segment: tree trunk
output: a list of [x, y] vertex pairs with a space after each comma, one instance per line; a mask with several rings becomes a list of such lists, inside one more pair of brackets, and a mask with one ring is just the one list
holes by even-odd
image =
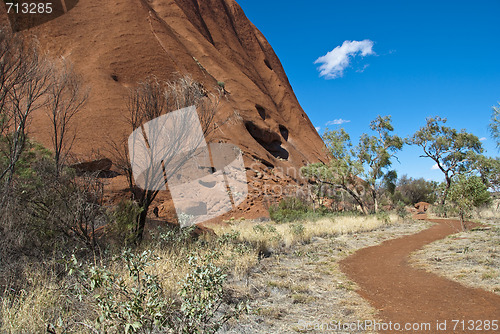
[[444, 205], [446, 201], [449, 189], [451, 186], [451, 178], [447, 176], [445, 177], [446, 181], [446, 186], [444, 191], [442, 200], [441, 201], [441, 205], [445, 206]]
[[144, 233], [145, 226], [147, 218], [147, 215], [149, 206], [150, 205], [145, 203], [146, 207], [142, 206], [140, 207], [143, 209], [137, 218], [136, 234], [135, 239], [135, 243], [138, 245], [142, 242]]
[[465, 216], [465, 210], [461, 207], [460, 206], [459, 214], [461, 223], [462, 231], [466, 231]]
[[370, 187], [372, 194], [372, 196], [374, 204], [374, 212], [377, 213], [378, 213], [379, 209], [378, 211], [378, 200], [376, 191], [375, 187]]
[[367, 215], [368, 213], [366, 208], [363, 202], [359, 196], [352, 190], [345, 186], [341, 187], [348, 192], [355, 200], [360, 206], [363, 213], [363, 214]]

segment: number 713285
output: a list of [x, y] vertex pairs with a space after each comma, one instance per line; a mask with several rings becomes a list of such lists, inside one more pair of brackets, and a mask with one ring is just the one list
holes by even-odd
[[41, 3], [29, 2], [23, 2], [21, 3], [6, 3], [7, 9], [7, 13], [24, 14], [50, 14], [53, 10], [52, 3], [49, 2], [45, 3], [39, 2]]

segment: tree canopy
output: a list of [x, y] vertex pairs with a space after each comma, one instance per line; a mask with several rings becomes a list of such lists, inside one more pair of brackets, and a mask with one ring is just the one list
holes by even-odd
[[478, 137], [464, 129], [460, 131], [444, 125], [448, 121], [444, 118], [435, 117], [431, 118], [427, 118], [426, 125], [422, 127], [411, 137], [407, 139], [408, 144], [420, 146], [424, 153], [421, 157], [431, 158], [444, 175], [446, 184], [442, 199], [441, 204], [445, 203], [452, 180], [456, 175], [462, 174], [471, 170], [475, 161], [477, 160], [477, 156], [483, 152], [482, 144]]

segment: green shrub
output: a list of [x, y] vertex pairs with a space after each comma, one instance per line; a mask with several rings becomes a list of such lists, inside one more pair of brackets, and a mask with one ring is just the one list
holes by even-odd
[[303, 236], [305, 231], [304, 225], [301, 223], [291, 223], [289, 227], [293, 235], [298, 236]]
[[221, 253], [214, 252], [200, 259], [194, 256], [187, 258], [191, 270], [180, 283], [177, 298], [165, 294], [158, 276], [150, 274], [146, 269], [154, 264], [159, 259], [150, 250], [138, 254], [127, 250], [116, 260], [127, 269], [130, 280], [121, 277], [104, 265], [94, 265], [86, 266], [79, 262], [74, 255], [67, 264], [68, 274], [76, 277], [78, 284], [70, 290], [75, 298], [82, 300], [86, 295], [95, 307], [97, 317], [93, 323], [84, 324], [95, 332], [110, 333], [149, 333], [155, 331], [163, 331], [186, 334], [196, 334], [215, 333], [230, 319], [248, 311], [247, 303], [239, 303], [234, 307], [230, 307], [224, 300], [225, 292], [223, 287], [226, 277], [223, 269], [216, 266], [212, 263]]
[[132, 244], [135, 239], [135, 228], [137, 223], [137, 219], [139, 215], [143, 209], [139, 207], [137, 203], [133, 201], [127, 200], [121, 200], [115, 208], [112, 214], [113, 220], [114, 220], [111, 226], [112, 233], [115, 235], [118, 240], [119, 246], [126, 247]]
[[407, 218], [409, 216], [409, 212], [406, 210], [406, 206], [404, 202], [400, 201], [399, 200], [396, 204], [395, 209], [398, 216], [399, 217], [403, 219]]
[[223, 285], [227, 276], [222, 269], [217, 267], [212, 263], [201, 260], [196, 257], [190, 257], [188, 261], [191, 267], [191, 271], [181, 283], [181, 287], [178, 294], [181, 300], [179, 319], [178, 323], [174, 326], [177, 333], [190, 334], [215, 333], [230, 319], [234, 317], [238, 317], [243, 313], [248, 311], [248, 307], [246, 303], [239, 303], [236, 308], [223, 314], [217, 313], [224, 301], [224, 294]]
[[87, 268], [77, 261], [74, 255], [69, 263], [69, 275], [75, 274], [80, 284], [74, 292], [77, 298], [81, 299], [85, 295], [89, 294], [93, 297], [98, 316], [93, 324], [87, 324], [87, 326], [103, 333], [113, 332], [124, 333], [133, 333], [167, 327], [170, 320], [170, 311], [173, 302], [164, 294], [158, 277], [145, 271], [146, 267], [151, 266], [157, 258], [149, 251], [145, 251], [139, 254], [135, 254], [129, 251], [123, 251], [121, 258], [125, 263], [129, 275], [133, 282], [128, 282], [114, 273], [105, 266], [91, 266]]
[[432, 212], [437, 216], [440, 217], [451, 217], [456, 216], [458, 215], [458, 211], [456, 207], [448, 203], [444, 204], [436, 204], [431, 207]]
[[416, 179], [403, 175], [398, 181], [397, 185], [396, 190], [393, 196], [393, 200], [395, 203], [400, 200], [408, 204], [414, 204], [420, 202], [427, 202], [431, 204], [435, 202], [437, 198], [438, 188], [438, 183], [434, 181], [428, 181], [423, 178]]
[[487, 187], [479, 176], [471, 176], [459, 175], [457, 179], [452, 184], [449, 190], [449, 198], [457, 207], [461, 221], [464, 222], [465, 217], [469, 217], [473, 209], [491, 203], [491, 197]]
[[312, 210], [309, 204], [302, 200], [298, 198], [294, 197], [287, 197], [282, 200], [278, 205], [272, 205], [269, 209], [270, 218], [276, 222], [286, 222], [299, 220], [304, 218], [305, 214]]
[[376, 218], [381, 221], [387, 224], [391, 222], [390, 217], [388, 212], [381, 210], [377, 213], [376, 214]]

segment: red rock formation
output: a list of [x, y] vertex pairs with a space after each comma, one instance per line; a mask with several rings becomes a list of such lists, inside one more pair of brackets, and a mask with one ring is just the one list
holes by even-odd
[[[91, 96], [84, 110], [75, 119], [78, 129], [78, 136], [74, 146], [75, 153], [86, 155], [92, 150], [104, 149], [109, 138], [119, 139], [128, 136], [131, 130], [124, 121], [129, 89], [152, 73], [165, 81], [188, 73], [206, 87], [216, 87], [218, 82], [224, 82], [227, 93], [219, 111], [218, 120], [232, 118], [218, 135], [219, 139], [236, 144], [242, 149], [247, 166], [256, 170], [247, 172], [255, 196], [267, 191], [278, 192], [271, 186], [278, 185], [296, 184], [297, 170], [306, 163], [326, 159], [321, 139], [296, 99], [280, 61], [263, 35], [247, 18], [235, 0], [110, 0], [106, 1], [88, 0], [71, 0], [71, 9], [65, 14], [22, 32], [37, 36], [42, 48], [53, 56], [63, 56], [74, 63], [76, 71], [83, 75], [86, 84], [91, 87]], [[33, 135], [43, 143], [50, 146], [49, 122], [44, 113], [40, 112], [33, 123]], [[258, 199], [250, 199], [241, 210], [266, 215]], [[278, 168], [277, 173], [269, 172], [272, 167]], [[261, 172], [261, 179], [254, 178]]]

